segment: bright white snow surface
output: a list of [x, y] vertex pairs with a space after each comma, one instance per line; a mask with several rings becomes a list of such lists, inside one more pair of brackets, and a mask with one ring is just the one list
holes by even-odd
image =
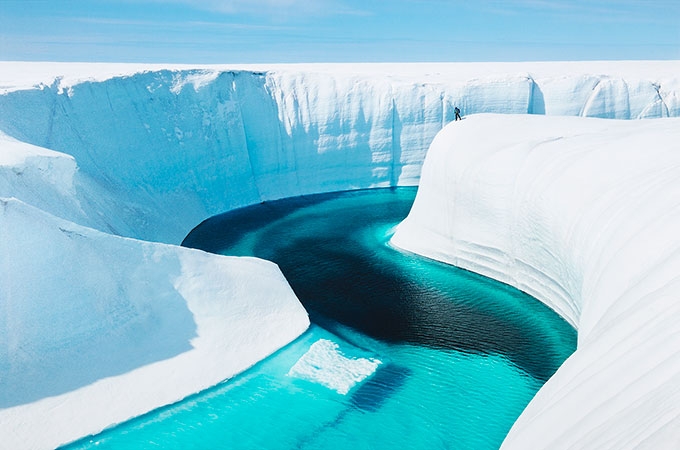
[[308, 326], [307, 315], [275, 264], [253, 258], [222, 257], [166, 244], [153, 243], [115, 236], [68, 222], [15, 199], [0, 199], [0, 343], [0, 432], [2, 448], [52, 448], [205, 389], [248, 368], [300, 335]]
[[508, 115], [478, 115], [449, 125], [437, 135], [428, 152], [416, 201], [407, 219], [399, 225], [391, 242], [397, 246], [492, 277], [526, 291], [558, 311], [578, 329], [578, 349], [539, 392], [514, 425], [502, 448], [512, 449], [541, 448], [677, 448], [680, 444], [680, 221], [680, 118], [639, 121]]
[[[673, 262], [673, 205], [656, 215], [662, 198], [677, 198], [673, 161], [645, 156], [658, 153], [669, 158], [668, 143], [677, 142], [678, 121], [611, 121], [533, 117], [525, 114], [568, 115], [629, 119], [680, 116], [680, 62], [642, 62], [316, 65], [200, 67], [0, 62], [0, 437], [8, 448], [50, 448], [176, 400], [238, 373], [297, 337], [308, 325], [308, 317], [276, 267], [261, 260], [226, 258], [175, 246], [200, 221], [217, 213], [265, 200], [332, 190], [418, 184], [424, 156], [433, 138], [453, 117], [454, 105], [467, 117], [452, 130], [468, 130], [465, 158], [481, 157], [492, 142], [501, 148], [490, 167], [500, 177], [479, 185], [478, 195], [450, 204], [443, 194], [457, 192], [455, 183], [428, 175], [412, 216], [397, 237], [404, 246], [464, 265], [520, 286], [552, 306], [579, 327], [579, 350], [522, 416], [508, 441], [527, 439], [580, 439], [569, 427], [593, 432], [588, 443], [620, 431], [624, 443], [677, 431], [674, 409], [650, 406], [680, 404], [668, 389], [679, 384], [666, 350], [673, 347], [672, 329], [655, 323], [673, 319], [671, 287], [648, 295], [651, 281], [671, 275], [653, 259], [666, 251]], [[432, 217], [432, 225], [461, 212], [466, 200], [479, 220], [464, 230], [460, 218], [435, 233], [420, 230], [415, 217]], [[532, 147], [552, 149], [556, 155], [537, 168], [517, 163], [513, 151], [539, 157]], [[656, 160], [660, 168], [655, 179], [629, 172], [631, 167], [643, 171]], [[454, 239], [459, 248], [470, 232], [467, 260], [446, 243]], [[474, 113], [514, 113], [518, 117], [469, 116]], [[508, 185], [521, 197], [503, 204]], [[408, 227], [432, 238], [426, 243], [406, 231]], [[438, 171], [467, 168], [443, 162]], [[580, 429], [576, 410], [589, 416]], [[625, 381], [631, 383], [626, 395], [616, 395]], [[609, 391], [613, 400], [592, 406]], [[557, 182], [568, 176], [573, 185], [567, 189]], [[643, 341], [650, 328], [665, 330]], [[652, 398], [649, 376], [659, 387]], [[524, 262], [524, 251], [539, 259]], [[636, 421], [649, 427], [627, 427]]]

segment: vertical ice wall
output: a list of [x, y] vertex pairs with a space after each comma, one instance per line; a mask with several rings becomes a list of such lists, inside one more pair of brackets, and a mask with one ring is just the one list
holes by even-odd
[[[439, 75], [436, 79], [347, 72], [276, 71], [266, 72], [202, 70], [140, 72], [99, 82], [82, 82], [63, 87], [57, 79], [51, 86], [0, 94], [0, 130], [22, 141], [71, 155], [81, 169], [75, 176], [75, 190], [81, 201], [84, 224], [98, 223], [103, 231], [165, 242], [178, 242], [197, 223], [213, 214], [260, 201], [308, 193], [346, 189], [417, 184], [424, 155], [435, 134], [453, 118], [453, 107], [460, 106], [464, 115], [483, 112], [576, 115], [620, 118], [661, 117], [680, 113], [680, 104], [673, 84], [662, 87], [647, 80], [628, 80], [592, 75], [534, 78], [528, 74], [492, 75], [467, 79]], [[14, 195], [8, 186], [0, 195]], [[9, 186], [16, 183], [10, 176], [4, 183]], [[47, 211], [61, 216], [58, 207]]]
[[416, 201], [407, 219], [399, 225], [392, 241], [397, 246], [496, 278], [532, 294], [568, 319], [578, 330], [578, 349], [542, 388], [516, 422], [502, 447], [510, 449], [637, 448], [676, 448], [680, 440], [680, 327], [679, 278], [680, 268], [679, 209], [680, 187], [680, 118], [631, 122], [565, 117], [482, 115], [446, 127], [434, 140], [427, 157]]

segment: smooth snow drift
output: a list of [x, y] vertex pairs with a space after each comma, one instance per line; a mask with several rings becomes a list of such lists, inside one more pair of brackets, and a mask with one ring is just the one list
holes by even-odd
[[299, 336], [309, 325], [305, 312], [275, 264], [252, 258], [228, 258], [174, 246], [145, 242], [109, 235], [59, 219], [15, 199], [0, 199], [0, 251], [3, 267], [0, 276], [0, 432], [3, 448], [52, 448], [195, 393], [239, 373]]
[[578, 349], [540, 391], [520, 417], [504, 443], [504, 448], [670, 448], [680, 444], [680, 239], [677, 232], [680, 227], [680, 118], [630, 122], [597, 119], [480, 115], [447, 126], [435, 139], [427, 156], [416, 201], [408, 218], [399, 226], [391, 242], [397, 246], [496, 278], [532, 294], [558, 311], [578, 328]]
[[[193, 67], [105, 64], [0, 63], [0, 343], [0, 435], [11, 448], [49, 448], [175, 400], [235, 374], [294, 339], [306, 328], [309, 320], [277, 269], [261, 261], [229, 259], [123, 237], [176, 244], [199, 222], [217, 213], [265, 200], [332, 190], [418, 184], [424, 156], [434, 136], [453, 118], [455, 105], [467, 116], [476, 113], [570, 115], [628, 119], [680, 116], [680, 62], [671, 62], [359, 65], [304, 65], [257, 67]], [[485, 236], [495, 216], [512, 231], [526, 224], [527, 248], [547, 236], [582, 237], [588, 233], [563, 229], [593, 192], [597, 192], [600, 166], [587, 163], [590, 153], [576, 151], [599, 143], [611, 151], [611, 139], [626, 148], [620, 159], [594, 152], [622, 170], [656, 148], [659, 133], [674, 137], [672, 129], [637, 133], [643, 126], [677, 128], [677, 122], [662, 120], [656, 125], [613, 121], [607, 139], [597, 137], [601, 128], [574, 143], [544, 176], [551, 179], [568, 172], [575, 184], [561, 196], [563, 212], [538, 202], [519, 202], [523, 214], [510, 223], [503, 222], [508, 205], [494, 204], [480, 214], [478, 234]], [[584, 266], [591, 240], [570, 241], [572, 254], [559, 255], [555, 246], [540, 244], [547, 261], [560, 260], [552, 266], [520, 271], [521, 260], [478, 266], [497, 269], [494, 278], [513, 279], [513, 273], [538, 276], [538, 282], [518, 277], [523, 286], [580, 326], [582, 344], [601, 331], [601, 313], [610, 303], [584, 302], [586, 298], [606, 298], [597, 289], [614, 289], [606, 282], [585, 281], [611, 276], [609, 266]], [[610, 184], [597, 205], [608, 211], [601, 246], [612, 231], [636, 233], [627, 215], [638, 205], [641, 219], [656, 202], [637, 200], [655, 184], [633, 177], [630, 184]], [[518, 152], [535, 144], [531, 126], [525, 139], [496, 119], [464, 118], [472, 130], [467, 151], [487, 140], [505, 146], [504, 136], [512, 137]], [[504, 178], [484, 186], [483, 199], [505, 194], [508, 178], [539, 183], [530, 167], [519, 174], [505, 173], [502, 164], [496, 168]], [[664, 274], [643, 263], [654, 250], [629, 246], [615, 261], [649, 269], [649, 277]], [[553, 125], [567, 135], [591, 122], [556, 119]], [[620, 191], [629, 193], [630, 208], [619, 216]], [[675, 177], [662, 173], [658, 184], [672, 192]], [[652, 368], [631, 355], [621, 367]], [[634, 319], [623, 312], [615, 319], [607, 316], [613, 327]], [[454, 224], [429, 244], [445, 243]], [[609, 387], [609, 372], [603, 370], [599, 383]], [[629, 266], [620, 278], [634, 284]], [[609, 413], [592, 410], [594, 415], [608, 421]], [[628, 412], [631, 399], [625, 396], [621, 407]], [[665, 228], [654, 235], [658, 242], [666, 237]], [[496, 248], [491, 245], [487, 259], [494, 261]], [[610, 314], [628, 303], [612, 303]], [[538, 125], [553, 130], [552, 119]], [[651, 418], [661, 428], [668, 420]]]

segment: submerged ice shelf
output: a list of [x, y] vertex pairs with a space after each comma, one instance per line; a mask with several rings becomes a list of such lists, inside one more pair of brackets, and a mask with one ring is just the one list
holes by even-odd
[[320, 339], [311, 345], [309, 349], [291, 368], [287, 375], [316, 382], [343, 395], [348, 393], [352, 387], [374, 373], [381, 361], [376, 359], [356, 358], [348, 358], [338, 351], [338, 344], [328, 339]]
[[[231, 273], [237, 286], [272, 270], [266, 263], [252, 262], [252, 272], [220, 257], [199, 256], [189, 250], [119, 237], [175, 244], [198, 222], [216, 213], [269, 199], [342, 189], [418, 184], [425, 152], [437, 132], [453, 118], [453, 107], [458, 104], [465, 115], [486, 112], [631, 118], [678, 116], [680, 112], [679, 62], [436, 64], [410, 65], [335, 65], [185, 68], [114, 65], [0, 63], [0, 200], [2, 235], [0, 239], [0, 312], [4, 320], [0, 325], [0, 381], [29, 366], [36, 381], [49, 378], [45, 365], [55, 347], [64, 351], [61, 363], [78, 380], [78, 357], [96, 352], [95, 342], [87, 339], [88, 333], [118, 337], [103, 344], [124, 355], [127, 347], [116, 344], [134, 338], [147, 321], [163, 321], [169, 316], [154, 307], [159, 291], [185, 305], [215, 297], [230, 298], [231, 283], [219, 282], [210, 289], [198, 289], [200, 266], [217, 264], [221, 270], [207, 270], [212, 281]], [[156, 381], [143, 375], [158, 364], [140, 360], [135, 368], [97, 366], [91, 370], [98, 382], [50, 398], [54, 392], [34, 392], [0, 411], [0, 434], [18, 447], [50, 447], [186, 395], [168, 386], [168, 397], [151, 397], [150, 401], [111, 400], [110, 416], [95, 424], [78, 418], [96, 418], [92, 404], [106, 399], [102, 392], [86, 399], [89, 388], [111, 383], [126, 386], [153, 386]], [[550, 303], [579, 327], [581, 343], [597, 329], [599, 308], [617, 311], [628, 303], [593, 304], [586, 315], [577, 297]], [[618, 136], [630, 136], [637, 145], [609, 161], [621, 169], [659, 133], [673, 136], [674, 121], [669, 130], [648, 134], [637, 121], [611, 127]], [[579, 253], [548, 286], [554, 298], [567, 299], [579, 285], [572, 273], [610, 276], [604, 265], [600, 275], [580, 265]], [[269, 352], [286, 343], [307, 326], [306, 314], [294, 301], [279, 305], [292, 314], [290, 334], [268, 340]], [[208, 367], [205, 360], [191, 369], [197, 383], [192, 389], [232, 375], [235, 369]], [[502, 123], [481, 117], [470, 143], [508, 134]], [[610, 208], [610, 228], [625, 227], [613, 201], [628, 187], [615, 185], [601, 197], [601, 208]], [[261, 357], [251, 355], [253, 340], [250, 335], [232, 340], [238, 366], [248, 366]], [[594, 166], [578, 162], [594, 156], [585, 151], [568, 153], [585, 180], [597, 180]], [[670, 406], [654, 423], [663, 437], [677, 412]], [[503, 265], [503, 256], [491, 275], [503, 280], [522, 260]], [[168, 265], [167, 273], [147, 279], [159, 253]], [[521, 210], [530, 218], [559, 213], [538, 203], [539, 209]], [[565, 200], [575, 209], [588, 193], [575, 188]], [[623, 396], [620, 425], [637, 420]], [[63, 423], [45, 415], [55, 403], [64, 405]], [[628, 247], [628, 263], [649, 256], [644, 248]], [[505, 214], [501, 204], [478, 212], [489, 219]], [[166, 348], [157, 354], [158, 361], [179, 368], [181, 358], [167, 358]], [[538, 236], [551, 236], [541, 220], [528, 220]], [[610, 319], [612, 325], [636, 320], [622, 310]], [[92, 316], [71, 300], [98, 302]], [[525, 140], [508, 149], [507, 156], [537, 144]], [[272, 288], [289, 300], [286, 281], [278, 279]], [[75, 321], [88, 324], [86, 328], [65, 329], [52, 324]], [[530, 292], [543, 290], [535, 279], [525, 279], [522, 286]], [[522, 166], [519, 173], [505, 176], [532, 179], [531, 166]], [[149, 293], [152, 307], [133, 295], [138, 288]], [[578, 127], [585, 119], [564, 123], [555, 117], [555, 126]], [[243, 320], [255, 330], [265, 326], [251, 316]], [[607, 384], [606, 370], [594, 385], [595, 391]], [[490, 184], [482, 197], [491, 199], [498, 186]], [[177, 280], [187, 281], [191, 294], [182, 293]], [[211, 333], [204, 342], [211, 347], [221, 338]], [[588, 148], [588, 142], [572, 139], [575, 149]], [[491, 246], [485, 256], [491, 262], [499, 256]], [[549, 434], [558, 429], [550, 423], [542, 431]], [[3, 394], [14, 395], [6, 384], [0, 384]], [[546, 244], [541, 251], [548, 255], [555, 249]], [[664, 312], [669, 304], [652, 302]], [[573, 248], [587, 252], [579, 240]], [[527, 222], [518, 218], [512, 230]], [[125, 371], [120, 377], [99, 378]], [[41, 258], [41, 248], [52, 258]], [[202, 263], [182, 265], [187, 259]]]

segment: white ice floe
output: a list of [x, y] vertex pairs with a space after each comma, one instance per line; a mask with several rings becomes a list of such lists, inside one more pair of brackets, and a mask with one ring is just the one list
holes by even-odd
[[296, 362], [287, 375], [320, 384], [343, 395], [347, 394], [355, 385], [374, 373], [381, 361], [376, 359], [345, 357], [340, 350], [338, 344], [326, 339], [320, 339], [311, 345], [308, 351]]
[[615, 449], [626, 448], [675, 448], [680, 442], [680, 153], [680, 118], [633, 122], [563, 117], [479, 115], [449, 125], [434, 139], [426, 160], [416, 201], [407, 219], [399, 225], [392, 241], [396, 246], [481, 273], [520, 288], [557, 310], [578, 329], [578, 348], [534, 398], [513, 427], [502, 448], [511, 449], [542, 448], [556, 449], [579, 448]]

